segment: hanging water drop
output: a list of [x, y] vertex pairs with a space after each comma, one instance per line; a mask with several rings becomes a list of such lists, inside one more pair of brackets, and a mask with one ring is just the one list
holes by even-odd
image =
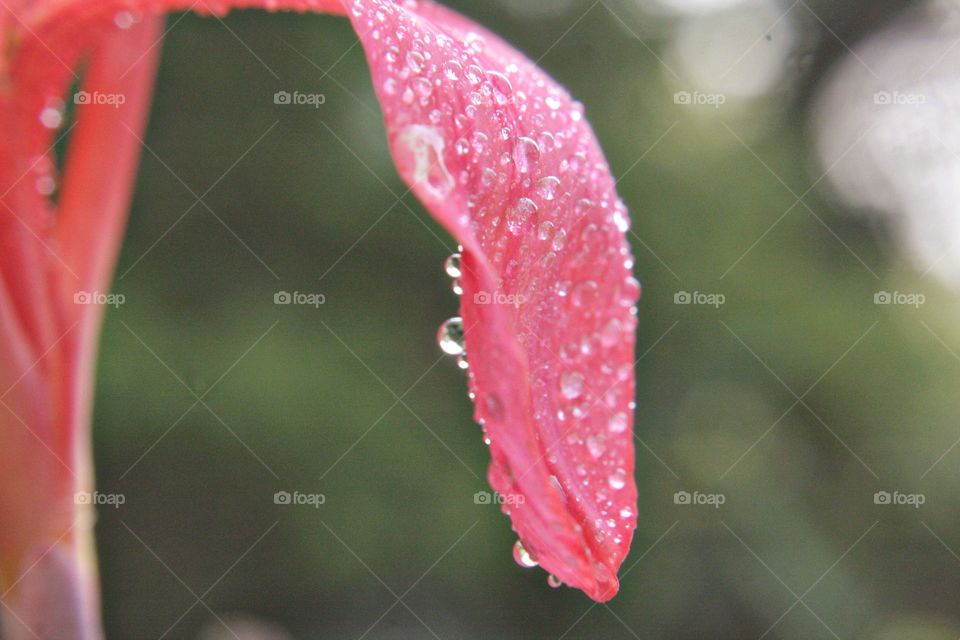
[[463, 291], [461, 282], [459, 278], [454, 278], [451, 284], [452, 291], [458, 296], [462, 295]]
[[469, 367], [469, 363], [465, 353], [457, 356], [456, 361], [457, 366], [462, 370], [467, 370]]
[[442, 351], [450, 355], [458, 356], [464, 353], [465, 349], [465, 341], [462, 318], [458, 317], [453, 317], [444, 322], [439, 329], [437, 337], [438, 344]]
[[547, 579], [548, 586], [555, 589], [560, 587], [563, 584], [561, 580], [554, 575], [550, 574]]
[[461, 263], [461, 253], [453, 253], [444, 261], [444, 269], [447, 275], [452, 278], [458, 278], [462, 276]]
[[533, 557], [524, 547], [520, 540], [518, 539], [513, 548], [513, 553], [515, 561], [521, 566], [527, 568], [532, 568], [538, 566], [538, 562]]

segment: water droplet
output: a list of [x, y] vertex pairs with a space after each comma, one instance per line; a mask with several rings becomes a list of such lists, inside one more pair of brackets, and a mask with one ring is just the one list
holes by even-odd
[[56, 129], [60, 127], [63, 121], [63, 114], [62, 109], [57, 106], [48, 106], [40, 111], [39, 120], [43, 126], [49, 129]]
[[419, 77], [413, 81], [413, 86], [418, 95], [422, 97], [426, 97], [430, 95], [432, 91], [432, 86], [429, 80], [423, 77]]
[[413, 173], [407, 176], [413, 184], [422, 184], [433, 199], [442, 200], [453, 188], [454, 180], [445, 166], [443, 157], [444, 139], [440, 131], [435, 127], [424, 125], [409, 125], [402, 130], [399, 136], [397, 147], [401, 154], [405, 153], [409, 154], [407, 158], [400, 157], [398, 163], [402, 170]]
[[488, 167], [483, 170], [481, 177], [481, 181], [484, 186], [488, 187], [492, 185], [495, 181], [497, 176], [496, 172]]
[[467, 79], [472, 85], [476, 85], [480, 83], [483, 77], [483, 70], [479, 67], [475, 65], [469, 65], [466, 70], [465, 74]]
[[623, 507], [619, 512], [621, 517], [624, 518], [630, 518], [633, 514], [633, 510], [629, 507]]
[[541, 241], [545, 241], [551, 238], [554, 226], [552, 222], [548, 221], [542, 221], [538, 228], [538, 237]]
[[455, 60], [450, 60], [443, 65], [443, 71], [445, 76], [450, 80], [456, 80], [460, 79], [463, 69], [461, 64]]
[[562, 375], [561, 380], [561, 391], [564, 397], [568, 399], [575, 399], [582, 394], [584, 385], [584, 378], [579, 372], [567, 372]]
[[563, 584], [561, 580], [554, 575], [550, 574], [547, 579], [548, 586], [555, 589], [560, 587]]
[[608, 477], [608, 483], [611, 488], [615, 490], [623, 489], [626, 484], [626, 475], [624, 469], [618, 469]]
[[605, 446], [601, 440], [595, 436], [591, 435], [586, 438], [586, 444], [590, 455], [594, 458], [599, 458], [605, 451]]
[[513, 92], [512, 84], [506, 76], [496, 71], [488, 71], [487, 74], [494, 92], [495, 101], [500, 105], [506, 104]]
[[120, 11], [114, 15], [113, 19], [116, 26], [121, 29], [125, 30], [131, 27], [136, 21], [135, 15], [128, 11]]
[[631, 222], [629, 217], [625, 210], [618, 208], [613, 212], [613, 220], [615, 225], [620, 232], [627, 232], [631, 226]]
[[529, 198], [523, 197], [518, 200], [516, 205], [507, 210], [507, 222], [509, 231], [514, 235], [519, 235], [530, 216], [536, 212], [538, 208], [536, 204]]
[[580, 216], [584, 215], [592, 209], [596, 205], [593, 201], [587, 198], [582, 198], [576, 203], [575, 207], [575, 211], [579, 217]]
[[444, 261], [444, 270], [447, 275], [452, 278], [458, 278], [462, 276], [461, 263], [461, 253], [453, 253]]
[[474, 151], [478, 154], [480, 154], [484, 152], [488, 138], [486, 134], [480, 131], [476, 131], [472, 134], [471, 140]]
[[606, 347], [610, 347], [617, 343], [621, 335], [622, 329], [621, 322], [616, 318], [611, 318], [604, 326], [601, 331], [601, 343]]
[[555, 251], [560, 251], [563, 247], [565, 243], [566, 233], [565, 229], [559, 229], [553, 238], [552, 246]]
[[51, 195], [56, 190], [56, 182], [52, 176], [44, 175], [37, 178], [35, 185], [37, 192], [45, 196]]
[[623, 292], [620, 301], [620, 305], [623, 307], [633, 307], [641, 292], [641, 286], [639, 281], [635, 278], [631, 276], [626, 279], [623, 288]]
[[626, 431], [628, 427], [628, 416], [622, 412], [618, 412], [611, 416], [608, 421], [608, 428], [611, 433], [622, 433]]
[[456, 356], [464, 353], [465, 347], [465, 341], [462, 317], [453, 317], [444, 322], [439, 329], [437, 337], [439, 347], [447, 354]]
[[407, 67], [414, 73], [418, 73], [423, 69], [424, 59], [423, 55], [416, 51], [409, 51], [406, 56]]
[[555, 96], [550, 95], [545, 100], [546, 105], [551, 109], [554, 110], [558, 109], [562, 104], [560, 100]]
[[527, 568], [532, 568], [538, 566], [538, 562], [533, 557], [524, 547], [520, 540], [518, 539], [513, 548], [513, 553], [515, 561], [521, 566]]
[[463, 291], [461, 282], [459, 278], [452, 279], [451, 288], [454, 294], [458, 296], [462, 295]]
[[528, 173], [534, 169], [540, 158], [540, 151], [539, 147], [535, 141], [527, 137], [521, 137], [515, 145], [513, 155], [515, 164], [518, 170], [522, 173]]
[[557, 189], [560, 184], [560, 180], [554, 176], [546, 176], [537, 181], [537, 192], [545, 201], [552, 201], [556, 196]]
[[456, 363], [458, 367], [462, 370], [467, 370], [469, 367], [469, 363], [466, 354], [461, 354], [456, 357]]

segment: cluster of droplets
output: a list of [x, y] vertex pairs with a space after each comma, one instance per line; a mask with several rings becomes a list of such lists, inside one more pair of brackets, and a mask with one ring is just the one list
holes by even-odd
[[[540, 565], [531, 552], [526, 549], [520, 540], [517, 540], [513, 547], [513, 555], [515, 562], [522, 567], [527, 568], [533, 568]], [[547, 578], [547, 584], [552, 588], [559, 588], [563, 584], [561, 580], [550, 573]]]
[[[465, 370], [469, 368], [465, 347], [465, 336], [463, 320], [460, 316], [455, 316], [443, 322], [438, 331], [437, 337], [438, 345], [444, 353], [456, 357], [456, 361], [459, 368]], [[461, 262], [461, 254], [457, 252], [449, 256], [444, 263], [444, 271], [452, 280], [452, 289], [458, 297], [462, 292], [462, 287], [460, 281], [462, 275]]]
[[[33, 183], [35, 191], [42, 196], [53, 196], [57, 188], [56, 170], [52, 155], [48, 152], [37, 157], [31, 164], [31, 173], [34, 179]], [[61, 130], [65, 121], [65, 103], [60, 97], [50, 97], [45, 102], [38, 115], [38, 120], [43, 127], [52, 131]]]

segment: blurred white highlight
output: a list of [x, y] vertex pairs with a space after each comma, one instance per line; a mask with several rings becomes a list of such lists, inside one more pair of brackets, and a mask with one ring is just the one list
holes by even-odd
[[960, 2], [936, 0], [903, 15], [894, 25], [858, 44], [824, 83], [815, 105], [813, 117], [818, 158], [842, 201], [862, 213], [880, 215], [890, 222], [902, 251], [920, 272], [930, 272], [957, 289], [960, 285], [960, 76]]

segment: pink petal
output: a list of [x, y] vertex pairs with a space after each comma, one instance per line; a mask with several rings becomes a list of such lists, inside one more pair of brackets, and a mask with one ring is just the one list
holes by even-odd
[[[0, 613], [8, 638], [93, 638], [100, 637], [91, 506], [75, 504], [74, 493], [92, 489], [89, 424], [91, 411], [93, 367], [100, 314], [99, 306], [73, 304], [76, 291], [107, 291], [126, 216], [140, 146], [135, 136], [144, 126], [155, 69], [155, 46], [162, 22], [153, 17], [125, 32], [114, 27], [79, 29], [75, 23], [57, 22], [40, 37], [29, 29], [21, 38], [8, 65], [10, 88], [0, 98], [0, 115], [5, 133], [0, 144], [0, 407], [0, 586], [4, 606]], [[122, 93], [128, 100], [118, 108], [80, 109], [61, 182], [60, 201], [55, 208], [42, 181], [55, 179], [51, 149], [63, 95], [82, 52], [87, 66], [82, 88]], [[7, 9], [0, 22], [11, 29], [21, 25]], [[143, 58], [139, 66], [124, 75], [130, 59]]]
[[[524, 498], [510, 500], [509, 515], [523, 546], [546, 570], [601, 602], [618, 592], [617, 572], [629, 547], [636, 521], [632, 416], [635, 308], [640, 286], [631, 275], [632, 259], [625, 236], [629, 220], [601, 151], [579, 105], [559, 85], [508, 44], [463, 17], [428, 1], [342, 0], [370, 61], [374, 84], [384, 112], [392, 154], [402, 176], [428, 208], [464, 247], [461, 308], [470, 360], [470, 387], [476, 398], [476, 417], [484, 426], [493, 457], [488, 479], [498, 492]], [[20, 18], [29, 25], [54, 31], [131, 6], [129, 2], [34, 2]], [[328, 0], [202, 1], [197, 7], [218, 12], [237, 5], [339, 12], [339, 3]], [[186, 0], [139, 2], [141, 9], [187, 9]]]
[[602, 602], [618, 592], [616, 573], [628, 549], [636, 521], [632, 417], [635, 310], [640, 287], [630, 273], [633, 261], [624, 235], [629, 222], [607, 164], [579, 104], [539, 68], [499, 38], [459, 15], [430, 2], [353, 1], [351, 16], [370, 60], [375, 88], [384, 111], [392, 153], [402, 176], [427, 207], [464, 246], [461, 311], [464, 321], [477, 420], [484, 425], [493, 458], [488, 478], [496, 491], [526, 499], [506, 508], [524, 548], [551, 574]]

